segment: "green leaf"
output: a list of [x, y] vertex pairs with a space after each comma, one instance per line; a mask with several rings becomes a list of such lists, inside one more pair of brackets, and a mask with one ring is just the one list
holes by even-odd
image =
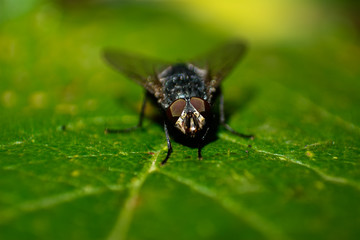
[[[307, 42], [285, 43], [269, 46], [254, 43], [244, 60], [224, 83], [225, 107], [229, 113], [228, 124], [240, 132], [256, 134], [254, 140], [241, 139], [220, 128], [217, 139], [203, 147], [203, 161], [197, 160], [197, 149], [189, 148], [173, 141], [174, 152], [165, 167], [159, 164], [166, 155], [166, 141], [162, 126], [152, 119], [157, 110], [148, 111], [143, 129], [124, 134], [104, 135], [104, 128], [124, 128], [136, 125], [143, 92], [140, 87], [109, 68], [100, 57], [102, 48], [112, 46], [168, 60], [195, 56], [210, 49], [227, 38], [209, 27], [194, 23], [167, 9], [157, 9], [150, 6], [122, 5], [115, 7], [89, 7], [85, 9], [64, 9], [52, 4], [45, 4], [25, 16], [1, 24], [0, 51], [0, 123], [2, 127], [0, 141], [0, 239], [345, 239], [357, 239], [360, 233], [360, 209], [358, 205], [360, 198], [360, 114], [358, 107], [360, 100], [360, 51], [351, 25], [335, 21], [330, 30], [321, 30]], [[337, 34], [337, 38], [330, 38], [328, 34]]]

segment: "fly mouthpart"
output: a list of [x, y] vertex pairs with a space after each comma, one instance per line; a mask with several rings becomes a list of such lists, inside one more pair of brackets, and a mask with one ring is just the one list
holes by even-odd
[[195, 133], [197, 128], [196, 128], [193, 117], [191, 117], [190, 120], [190, 125], [189, 129], [190, 133]]
[[186, 133], [192, 137], [195, 137], [195, 134], [203, 128], [204, 121], [202, 122], [198, 120], [200, 120], [198, 116], [192, 112], [191, 112], [187, 114], [185, 121], [185, 126]]
[[197, 132], [204, 128], [205, 123], [205, 119], [200, 113], [195, 110], [194, 112], [190, 111], [191, 112], [186, 112], [184, 111], [178, 119], [175, 124], [176, 129], [177, 128], [183, 133], [191, 137], [195, 137]]

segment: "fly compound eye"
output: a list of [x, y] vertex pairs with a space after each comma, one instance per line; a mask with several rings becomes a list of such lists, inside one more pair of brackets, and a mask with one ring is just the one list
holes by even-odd
[[175, 101], [174, 101], [167, 110], [167, 114], [169, 118], [174, 120], [178, 118], [182, 113], [185, 107], [186, 103], [187, 102], [183, 99], [179, 99]]
[[207, 113], [210, 108], [209, 104], [203, 99], [196, 97], [192, 97], [190, 100], [190, 102], [197, 111], [202, 114], [205, 113]]
[[185, 107], [186, 103], [184, 99], [179, 99], [175, 101], [171, 104], [170, 108], [170, 112], [172, 117], [179, 117], [183, 111]]

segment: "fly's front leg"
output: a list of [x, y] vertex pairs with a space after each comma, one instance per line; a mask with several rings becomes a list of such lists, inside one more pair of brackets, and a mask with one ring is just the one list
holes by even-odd
[[145, 93], [144, 99], [141, 108], [141, 110], [138, 124], [132, 127], [131, 127], [124, 129], [110, 129], [106, 128], [105, 130], [105, 134], [112, 133], [123, 133], [132, 131], [142, 127], [144, 115], [145, 109], [147, 98], [147, 93]]
[[234, 134], [240, 137], [245, 138], [249, 138], [253, 139], [255, 137], [252, 135], [248, 135], [240, 133], [236, 131], [227, 124], [226, 124], [225, 120], [224, 103], [224, 98], [222, 93], [220, 93], [220, 101], [219, 105], [220, 115], [220, 124], [226, 128], [224, 129], [226, 129], [233, 134]]
[[208, 127], [205, 132], [204, 134], [201, 138], [199, 142], [198, 149], [198, 159], [200, 160], [204, 159], [202, 157], [201, 151], [204, 145], [204, 142], [207, 134], [210, 128], [211, 127]]
[[166, 163], [170, 156], [173, 150], [172, 149], [171, 143], [167, 127], [166, 123], [164, 121], [164, 131], [166, 136], [167, 142], [168, 152], [167, 150], [167, 155], [163, 161], [162, 160], [161, 165], [164, 165]]

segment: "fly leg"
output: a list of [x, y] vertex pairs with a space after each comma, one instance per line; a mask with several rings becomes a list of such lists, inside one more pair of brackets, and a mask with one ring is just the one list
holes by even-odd
[[172, 148], [170, 139], [167, 127], [165, 121], [164, 124], [164, 129], [167, 141], [167, 145], [168, 149], [167, 154], [165, 158], [161, 163], [161, 165], [164, 165], [166, 163], [170, 156], [173, 150]]
[[203, 136], [201, 138], [198, 145], [198, 159], [200, 160], [204, 159], [202, 157], [201, 151], [204, 145], [204, 142], [207, 134], [210, 128], [211, 127], [208, 127], [205, 132]]
[[220, 101], [219, 105], [220, 115], [220, 124], [225, 127], [225, 129], [234, 134], [240, 137], [244, 138], [248, 138], [252, 139], [255, 137], [252, 135], [248, 135], [241, 133], [240, 133], [236, 131], [225, 122], [224, 104], [224, 98], [222, 93], [220, 93]]
[[123, 129], [110, 129], [106, 128], [105, 130], [105, 134], [112, 133], [123, 133], [132, 131], [142, 127], [143, 120], [144, 116], [145, 109], [147, 98], [147, 94], [145, 93], [144, 99], [141, 108], [141, 110], [138, 124], [132, 127], [127, 128]]

